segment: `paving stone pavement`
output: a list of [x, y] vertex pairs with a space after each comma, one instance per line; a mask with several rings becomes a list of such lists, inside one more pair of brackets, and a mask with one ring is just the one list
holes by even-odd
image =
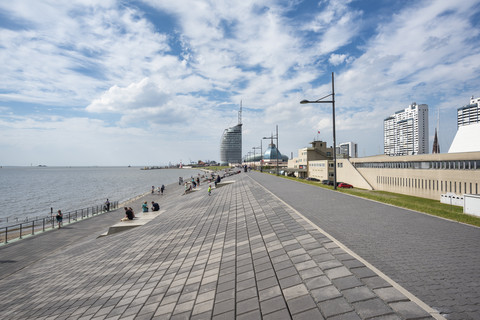
[[[206, 184], [202, 184], [197, 191], [184, 196], [180, 186], [166, 188], [169, 192], [158, 201], [164, 213], [146, 225], [106, 237], [96, 238], [110, 221], [92, 219], [72, 225], [70, 230], [56, 230], [37, 237], [0, 247], [1, 261], [9, 261], [7, 269], [0, 269], [0, 319], [276, 319], [432, 319], [431, 315], [306, 220], [252, 179], [248, 174], [242, 173], [229, 178], [236, 182], [215, 190], [208, 196]], [[42, 252], [43, 257], [25, 255], [15, 258], [15, 253], [30, 252]], [[149, 195], [133, 204], [135, 209], [144, 200], [150, 201], [155, 196]], [[113, 225], [122, 214], [119, 210], [111, 214]]]
[[279, 179], [286, 180], [273, 176], [252, 172], [248, 175], [257, 181], [357, 254], [366, 260], [430, 306], [438, 311], [448, 319], [457, 320], [480, 319], [480, 228], [454, 222], [416, 212], [378, 203], [371, 201], [289, 180], [279, 183]]

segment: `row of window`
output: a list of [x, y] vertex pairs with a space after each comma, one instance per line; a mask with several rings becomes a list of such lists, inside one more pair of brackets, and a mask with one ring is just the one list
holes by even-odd
[[308, 164], [312, 167], [325, 167], [325, 162], [311, 162]]
[[415, 169], [448, 169], [471, 170], [480, 170], [480, 160], [457, 160], [453, 161], [416, 161], [394, 162], [366, 162], [352, 163], [357, 168], [382, 168]]
[[444, 192], [450, 192], [457, 193], [457, 189], [459, 194], [465, 193], [474, 194], [479, 194], [478, 183], [472, 183], [452, 181], [448, 181], [428, 179], [411, 178], [397, 177], [377, 176], [377, 183], [380, 184], [393, 185], [393, 186], [414, 188], [419, 189], [430, 190]]

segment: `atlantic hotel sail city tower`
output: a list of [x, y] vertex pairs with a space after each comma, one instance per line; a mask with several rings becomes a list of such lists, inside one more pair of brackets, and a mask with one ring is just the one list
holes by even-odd
[[220, 151], [220, 161], [221, 165], [238, 164], [242, 164], [242, 123], [241, 119], [242, 107], [240, 104], [240, 109], [238, 115], [238, 124], [232, 127], [225, 129], [222, 136], [221, 140]]

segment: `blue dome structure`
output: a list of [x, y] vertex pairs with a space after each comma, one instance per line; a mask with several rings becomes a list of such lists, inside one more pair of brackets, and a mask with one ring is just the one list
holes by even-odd
[[282, 155], [276, 147], [276, 145], [272, 143], [270, 143], [268, 149], [264, 152], [263, 157], [261, 153], [257, 154], [253, 154], [249, 155], [244, 158], [244, 162], [254, 162], [263, 160], [268, 162], [275, 161], [277, 160], [277, 154], [278, 156], [278, 160], [280, 161], [288, 161], [288, 156]]
[[263, 159], [266, 160], [275, 160], [277, 159], [283, 161], [288, 161], [288, 156], [282, 155], [280, 151], [277, 148], [275, 144], [271, 143], [270, 142], [269, 147], [265, 152], [263, 156]]

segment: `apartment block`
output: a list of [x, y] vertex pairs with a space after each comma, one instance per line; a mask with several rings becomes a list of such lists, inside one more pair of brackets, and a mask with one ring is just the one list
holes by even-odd
[[420, 154], [427, 154], [428, 152], [429, 141], [428, 128], [428, 105], [424, 104], [418, 105], [414, 102], [403, 110], [398, 111], [394, 114], [384, 119], [384, 154], [391, 156], [413, 155]]

